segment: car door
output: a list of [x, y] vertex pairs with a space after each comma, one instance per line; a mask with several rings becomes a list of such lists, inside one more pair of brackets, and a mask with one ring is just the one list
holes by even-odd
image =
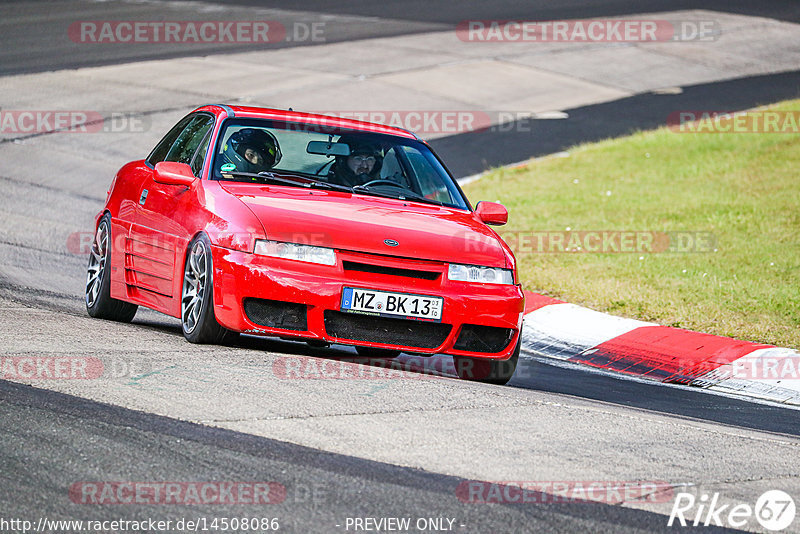
[[164, 146], [159, 145], [147, 162], [151, 175], [143, 181], [139, 201], [130, 233], [129, 248], [126, 254], [126, 272], [129, 284], [138, 300], [161, 311], [174, 315], [179, 312], [181, 279], [175, 274], [183, 271], [176, 265], [184, 256], [178, 252], [184, 250], [190, 238], [185, 219], [191, 216], [193, 201], [192, 191], [184, 186], [162, 184], [155, 181], [155, 165], [162, 161], [182, 162], [192, 166], [194, 174], [199, 177], [202, 171], [203, 158], [194, 156], [207, 148], [214, 121], [213, 115], [206, 113], [198, 113], [191, 116], [171, 143], [165, 138]]

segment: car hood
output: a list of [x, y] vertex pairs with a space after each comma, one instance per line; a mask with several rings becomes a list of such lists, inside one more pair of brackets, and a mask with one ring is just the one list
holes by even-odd
[[420, 259], [500, 267], [507, 267], [506, 255], [499, 239], [475, 214], [468, 211], [414, 202], [341, 192], [252, 184], [224, 184], [223, 188], [241, 200], [259, 219], [263, 225], [268, 239], [329, 247], [353, 251]]

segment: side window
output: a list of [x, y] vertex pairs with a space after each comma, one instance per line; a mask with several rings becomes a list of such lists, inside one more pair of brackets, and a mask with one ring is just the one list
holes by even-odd
[[162, 139], [151, 153], [147, 160], [147, 162], [154, 166], [158, 162], [164, 161], [169, 150], [179, 135], [194, 118], [194, 116], [187, 116], [174, 126]]
[[425, 155], [413, 147], [404, 147], [404, 152], [412, 168], [415, 175], [423, 196], [429, 199], [437, 200], [446, 204], [457, 204], [456, 197], [454, 191], [450, 191], [446, 183], [442, 179], [440, 175]]
[[199, 146], [203, 141], [207, 133], [213, 124], [213, 120], [211, 116], [205, 115], [196, 115], [182, 131], [170, 148], [163, 161], [178, 162], [188, 164], [192, 164], [192, 159]]
[[394, 147], [386, 152], [382, 163], [381, 172], [381, 178], [386, 179], [391, 179], [395, 181], [403, 183], [407, 182], [395, 153]]
[[208, 151], [208, 148], [211, 136], [206, 129], [207, 133], [203, 141], [199, 148], [196, 152], [192, 161], [191, 164], [192, 171], [195, 176], [199, 177], [202, 171], [204, 162]]

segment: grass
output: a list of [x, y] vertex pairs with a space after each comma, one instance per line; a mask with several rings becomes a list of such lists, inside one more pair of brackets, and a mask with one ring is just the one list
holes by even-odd
[[[470, 199], [500, 200], [509, 210], [509, 224], [498, 231], [528, 233], [546, 231], [597, 231], [710, 232], [716, 240], [708, 252], [614, 253], [565, 252], [543, 253], [528, 245], [517, 250], [520, 277], [526, 289], [613, 314], [693, 330], [800, 349], [800, 134], [710, 134], [676, 133], [664, 128], [621, 138], [577, 146], [569, 150], [569, 156], [543, 158], [517, 169], [498, 169], [464, 188]], [[800, 99], [768, 107], [783, 110], [800, 110]]]

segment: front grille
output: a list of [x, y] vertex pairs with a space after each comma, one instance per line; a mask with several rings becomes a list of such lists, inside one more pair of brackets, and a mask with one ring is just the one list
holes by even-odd
[[325, 328], [328, 335], [341, 339], [388, 344], [419, 348], [430, 349], [436, 348], [444, 343], [453, 326], [447, 324], [401, 319], [396, 319], [336, 311], [327, 309], [324, 313]]
[[261, 299], [249, 298], [244, 300], [244, 310], [249, 320], [261, 326], [275, 328], [300, 331], [307, 331], [307, 306], [301, 304]]
[[383, 266], [350, 261], [343, 261], [343, 266], [344, 270], [400, 276], [428, 280], [435, 280], [440, 276], [440, 272], [417, 270]]
[[513, 337], [514, 329], [464, 324], [454, 346], [454, 349], [464, 351], [486, 353], [496, 353], [501, 351], [506, 348]]

